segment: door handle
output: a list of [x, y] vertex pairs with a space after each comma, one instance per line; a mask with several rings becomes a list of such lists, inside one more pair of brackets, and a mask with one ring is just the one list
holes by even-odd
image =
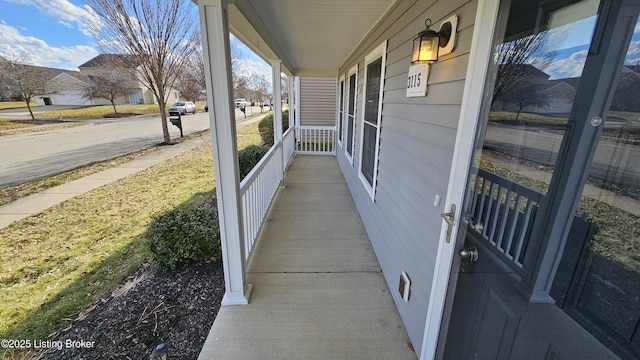
[[472, 261], [470, 262], [475, 262], [478, 260], [479, 254], [478, 249], [474, 246], [472, 245], [467, 247], [463, 247], [459, 252], [460, 255], [463, 260]]
[[455, 204], [451, 204], [450, 211], [451, 212], [443, 213], [441, 215], [447, 224], [447, 228], [446, 241], [448, 243], [450, 243], [453, 230], [453, 228], [456, 224], [455, 222], [456, 206]]

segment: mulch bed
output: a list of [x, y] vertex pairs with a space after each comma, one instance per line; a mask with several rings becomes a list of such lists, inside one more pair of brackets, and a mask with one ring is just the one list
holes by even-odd
[[126, 112], [124, 113], [112, 113], [104, 115], [103, 118], [125, 118], [134, 116], [141, 115], [140, 113], [134, 113]]
[[[218, 261], [184, 267], [173, 271], [163, 271], [152, 265], [146, 264], [133, 276], [127, 279], [125, 283], [82, 314], [67, 328], [58, 333], [51, 341], [62, 341], [63, 345], [61, 350], [49, 349], [43, 359], [149, 359], [154, 348], [161, 343], [168, 345], [168, 357], [175, 359], [197, 359], [218, 311], [224, 292], [224, 276], [221, 261]], [[66, 347], [68, 339], [76, 342], [74, 347]]]

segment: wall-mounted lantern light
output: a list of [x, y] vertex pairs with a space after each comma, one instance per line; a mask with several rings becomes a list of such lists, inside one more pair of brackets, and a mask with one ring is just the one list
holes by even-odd
[[413, 50], [411, 58], [411, 65], [408, 72], [406, 97], [422, 97], [427, 95], [427, 86], [429, 78], [429, 64], [436, 62], [440, 56], [451, 53], [455, 45], [457, 25], [457, 16], [454, 15], [443, 21], [438, 33], [431, 29], [431, 19], [426, 19], [425, 24], [426, 28], [417, 35], [413, 42]]
[[412, 64], [428, 64], [438, 61], [440, 48], [445, 48], [448, 54], [453, 48], [453, 44], [455, 41], [455, 34], [457, 23], [457, 16], [454, 15], [452, 18], [446, 20], [441, 26], [438, 32], [430, 28], [432, 24], [431, 19], [426, 19], [425, 24], [426, 28], [417, 35], [413, 42], [413, 50], [411, 60]]

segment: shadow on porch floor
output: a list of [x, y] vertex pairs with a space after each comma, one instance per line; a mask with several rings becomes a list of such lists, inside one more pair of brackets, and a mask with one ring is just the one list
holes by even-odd
[[222, 307], [219, 312], [200, 355], [200, 359], [417, 359], [408, 338], [342, 174], [334, 157], [328, 156], [296, 156], [286, 174], [286, 188], [279, 190], [248, 268], [247, 280], [253, 287], [249, 305]]

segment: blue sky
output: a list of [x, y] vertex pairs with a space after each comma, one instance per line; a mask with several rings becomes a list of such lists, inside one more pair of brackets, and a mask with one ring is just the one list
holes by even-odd
[[[92, 13], [81, 2], [73, 0], [0, 0], [0, 56], [10, 58], [23, 54], [27, 54], [27, 62], [34, 65], [73, 70], [77, 70], [77, 67], [100, 53], [87, 28], [87, 23], [92, 17]], [[242, 58], [241, 67], [244, 71], [255, 72], [266, 75], [267, 79], [271, 80], [271, 71], [269, 66], [243, 44], [238, 41]]]

